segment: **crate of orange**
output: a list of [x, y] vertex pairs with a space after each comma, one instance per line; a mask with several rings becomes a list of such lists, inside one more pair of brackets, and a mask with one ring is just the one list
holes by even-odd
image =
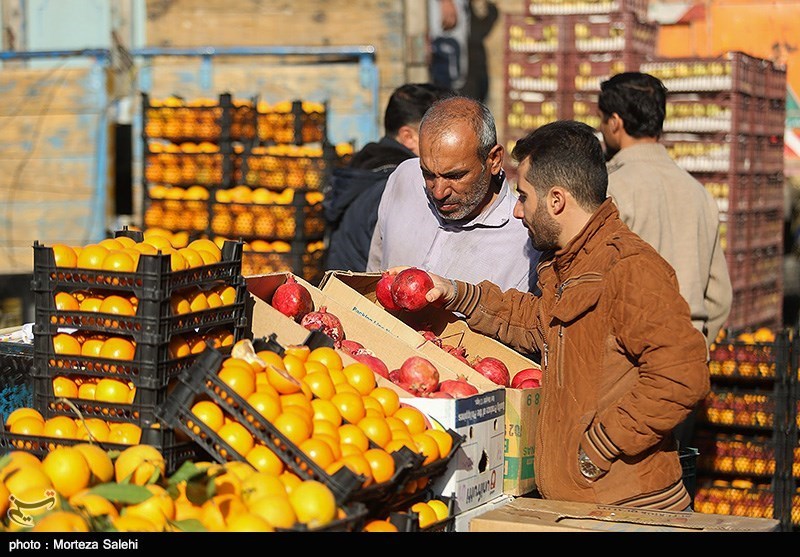
[[[339, 415], [338, 426], [333, 422], [322, 424], [307, 423], [302, 410], [292, 411], [294, 406], [305, 406], [324, 423], [335, 408], [334, 400], [314, 396], [312, 391], [324, 388], [316, 381], [310, 386], [272, 363], [265, 365], [260, 372], [271, 386], [255, 392], [255, 384], [246, 378], [250, 371], [241, 369], [236, 357], [228, 356], [209, 348], [201, 356], [194, 368], [181, 375], [179, 384], [159, 412], [161, 420], [189, 434], [218, 461], [246, 460], [257, 468], [274, 466], [291, 470], [303, 479], [314, 479], [329, 485], [339, 501], [362, 502], [372, 509], [383, 507], [398, 494], [408, 473], [422, 462], [422, 457], [401, 444], [391, 451], [372, 440], [361, 426], [370, 425], [361, 420], [358, 426]], [[258, 340], [255, 344], [258, 356], [277, 363], [283, 350], [272, 340], [273, 348], [267, 349]], [[334, 449], [330, 441], [340, 439], [339, 450]], [[308, 399], [302, 387], [304, 383], [312, 396]], [[315, 380], [324, 381], [321, 370]], [[282, 394], [273, 397], [272, 390]]]

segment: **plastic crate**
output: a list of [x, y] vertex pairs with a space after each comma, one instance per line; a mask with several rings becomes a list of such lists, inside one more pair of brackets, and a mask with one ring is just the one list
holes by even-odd
[[771, 477], [775, 474], [776, 466], [775, 458], [777, 442], [769, 436], [716, 433], [701, 430], [695, 437], [694, 441], [700, 452], [697, 468], [705, 474]]
[[304, 103], [298, 99], [290, 103], [281, 103], [271, 106], [259, 103], [257, 115], [257, 136], [261, 143], [293, 144], [300, 145], [307, 143], [323, 142], [327, 136], [327, 105]]
[[320, 191], [327, 180], [331, 165], [330, 157], [325, 155], [323, 150], [316, 156], [303, 153], [308, 152], [299, 149], [294, 153], [282, 154], [274, 147], [257, 147], [242, 156], [242, 173], [237, 182], [253, 187], [263, 187], [279, 191], [288, 188], [301, 190]]
[[679, 452], [679, 459], [682, 469], [682, 478], [684, 485], [689, 493], [693, 501], [694, 499], [696, 488], [696, 468], [698, 456], [700, 452], [697, 448], [687, 447], [683, 447]]
[[[455, 532], [455, 496], [435, 496], [431, 491], [427, 491], [411, 500], [402, 503], [410, 510], [402, 511], [393, 511], [389, 513], [389, 521], [396, 526], [399, 532]], [[449, 513], [446, 519], [438, 521], [423, 528], [419, 526], [419, 514], [409, 509], [416, 501], [427, 502], [432, 499], [438, 499], [443, 501], [447, 504]]]
[[597, 106], [597, 94], [590, 93], [562, 92], [509, 91], [506, 102], [505, 112], [506, 116], [506, 125], [512, 132], [518, 130], [516, 137], [522, 137], [534, 129], [559, 119], [572, 119], [584, 122], [594, 127], [599, 126], [600, 118]]
[[556, 91], [561, 89], [562, 80], [559, 75], [564, 69], [563, 62], [564, 56], [555, 53], [506, 52], [505, 64], [506, 85], [509, 90], [530, 91]]
[[[183, 462], [197, 460], [204, 455], [199, 447], [193, 442], [177, 441], [173, 431], [166, 429], [159, 429], [147, 428], [142, 430], [141, 444], [148, 444], [154, 446], [164, 457], [166, 468], [166, 473], [170, 474], [177, 470]], [[41, 459], [56, 447], [65, 446], [71, 446], [89, 442], [85, 440], [13, 434], [6, 431], [0, 431], [0, 455], [15, 450], [22, 450], [33, 454]], [[111, 450], [122, 451], [134, 445], [127, 445], [103, 442], [92, 442], [107, 451]]]
[[265, 204], [215, 203], [212, 210], [211, 230], [215, 235], [226, 236], [234, 235], [241, 238], [249, 239], [253, 238], [290, 241], [294, 240], [307, 241], [322, 239], [327, 229], [321, 200], [312, 204], [307, 203], [303, 198], [296, 199], [292, 204]]
[[648, 14], [648, 0], [526, 0], [526, 10], [533, 15], [564, 15], [605, 14], [610, 13], [631, 12], [642, 19], [646, 19]]
[[779, 404], [778, 395], [772, 391], [760, 390], [747, 390], [734, 387], [729, 389], [712, 389], [701, 405], [698, 417], [698, 422], [715, 425], [744, 427], [765, 430], [770, 430], [774, 427], [775, 414]]
[[632, 51], [625, 50], [621, 52], [598, 52], [570, 54], [565, 55], [563, 59], [562, 84], [561, 89], [565, 91], [586, 92], [599, 94], [601, 83], [617, 74], [629, 71], [638, 71], [645, 55]]
[[405, 449], [391, 453], [395, 460], [396, 468], [394, 476], [386, 482], [362, 487], [364, 478], [356, 475], [345, 467], [330, 475], [287, 438], [218, 377], [217, 372], [225, 356], [220, 351], [208, 349], [201, 354], [196, 365], [180, 376], [178, 385], [158, 412], [159, 417], [173, 427], [181, 429], [204, 447], [216, 461], [225, 462], [232, 459], [245, 460], [245, 455], [240, 455], [212, 430], [194, 419], [189, 407], [196, 396], [201, 395], [217, 403], [228, 415], [246, 428], [259, 441], [269, 448], [294, 472], [302, 479], [315, 479], [329, 486], [339, 502], [359, 501], [368, 505], [378, 506], [391, 499], [399, 490], [402, 482], [413, 468], [419, 466], [421, 456]]
[[641, 71], [653, 75], [661, 80], [670, 92], [724, 91], [741, 93], [760, 98], [765, 97], [767, 89], [765, 60], [747, 55], [741, 52], [732, 51], [716, 58], [675, 58], [655, 59], [642, 64]]
[[[192, 286], [204, 287], [221, 282], [228, 284], [237, 284], [241, 276], [241, 263], [243, 243], [239, 241], [226, 240], [222, 248], [222, 260], [218, 263], [177, 271], [171, 271], [170, 255], [166, 254], [149, 255], [145, 254], [140, 255], [137, 271], [128, 273], [99, 270], [57, 267], [51, 247], [34, 242], [34, 271], [31, 287], [34, 292], [54, 293], [60, 290], [98, 289], [121, 290], [133, 293], [139, 300], [166, 300], [174, 293]], [[116, 235], [124, 234], [136, 238], [136, 233], [132, 231], [119, 231]]]
[[300, 253], [293, 251], [283, 253], [273, 252], [245, 251], [243, 255], [242, 270], [243, 275], [247, 276], [280, 272], [290, 272], [302, 278], [312, 284], [318, 284], [324, 273], [322, 266], [325, 251], [321, 249], [316, 251]]
[[361, 531], [363, 524], [369, 514], [369, 510], [364, 504], [357, 502], [351, 502], [340, 506], [339, 509], [344, 515], [323, 526], [314, 528], [310, 528], [300, 522], [291, 528], [276, 528], [276, 532], [356, 532]]
[[746, 95], [729, 92], [711, 91], [713, 92], [681, 93], [668, 94], [667, 109], [664, 125], [664, 132], [709, 133], [717, 133], [721, 132], [734, 134], [755, 132], [756, 123], [764, 120], [758, 100]]

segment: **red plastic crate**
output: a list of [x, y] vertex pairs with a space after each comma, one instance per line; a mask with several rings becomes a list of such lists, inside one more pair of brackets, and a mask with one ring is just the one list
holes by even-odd
[[670, 92], [726, 91], [742, 93], [755, 97], [762, 98], [766, 96], [766, 76], [765, 61], [737, 51], [731, 51], [721, 56], [712, 58], [657, 58], [642, 64], [641, 71], [659, 77]]
[[507, 52], [505, 68], [507, 90], [528, 91], [556, 91], [562, 88], [562, 81], [558, 72], [564, 71], [564, 56], [552, 53], [539, 53]]
[[533, 15], [566, 15], [603, 14], [627, 12], [631, 12], [644, 21], [648, 15], [648, 0], [569, 0], [565, 1], [559, 0], [526, 0], [526, 10]]

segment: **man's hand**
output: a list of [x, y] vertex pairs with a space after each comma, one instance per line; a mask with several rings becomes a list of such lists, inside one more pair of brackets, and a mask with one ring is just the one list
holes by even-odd
[[458, 12], [454, 0], [439, 0], [441, 11], [441, 26], [444, 31], [448, 31], [452, 29], [457, 25], [458, 17]]
[[[426, 300], [430, 303], [439, 306], [445, 305], [454, 299], [456, 294], [456, 290], [455, 283], [449, 279], [440, 276], [426, 271], [434, 283], [434, 287], [426, 293]], [[393, 276], [410, 267], [406, 266], [397, 266], [387, 269], [388, 274]]]

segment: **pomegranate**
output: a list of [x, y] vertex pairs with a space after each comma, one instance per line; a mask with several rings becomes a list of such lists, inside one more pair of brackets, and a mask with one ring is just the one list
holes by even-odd
[[400, 370], [398, 369], [394, 369], [389, 372], [388, 379], [392, 382], [399, 385], [400, 383], [399, 376]]
[[526, 380], [531, 379], [536, 381], [537, 386], [541, 379], [542, 373], [540, 369], [536, 368], [527, 368], [518, 372], [513, 376], [511, 380], [510, 387], [515, 388], [520, 388], [519, 384]]
[[328, 312], [326, 306], [321, 306], [318, 311], [313, 311], [306, 314], [302, 319], [300, 324], [309, 330], [319, 330], [333, 339], [335, 348], [341, 347], [341, 343], [345, 338], [345, 333], [339, 318], [333, 314]]
[[349, 354], [353, 354], [359, 350], [363, 350], [364, 346], [360, 343], [354, 340], [344, 339], [341, 343], [341, 349]]
[[537, 388], [541, 386], [539, 380], [530, 378], [528, 378], [519, 383], [516, 388], [520, 389], [533, 388]]
[[396, 275], [391, 285], [391, 292], [394, 303], [401, 308], [410, 311], [418, 311], [425, 307], [428, 303], [425, 297], [426, 293], [434, 287], [432, 278], [423, 270], [413, 267], [409, 267]]
[[365, 349], [362, 349], [352, 353], [352, 357], [356, 360], [370, 367], [374, 373], [383, 377], [389, 380], [389, 372], [388, 368], [384, 362], [369, 351]]
[[305, 286], [299, 284], [292, 275], [288, 275], [286, 281], [277, 288], [274, 293], [270, 304], [283, 314], [299, 322], [304, 316], [313, 310], [313, 301], [310, 293]]
[[472, 365], [473, 368], [491, 381], [495, 383], [506, 387], [510, 386], [510, 375], [507, 367], [503, 362], [496, 358], [492, 357], [486, 357], [482, 358], [478, 357], [474, 361]]
[[442, 348], [449, 353], [466, 364], [471, 366], [471, 365], [466, 356], [467, 356], [466, 349], [463, 347], [457, 347], [443, 343]]
[[420, 334], [424, 337], [426, 341], [430, 342], [441, 348], [442, 346], [442, 339], [436, 335], [433, 331], [427, 330], [419, 330]]
[[440, 398], [451, 399], [455, 398], [453, 395], [448, 392], [442, 391], [435, 391], [428, 396], [428, 398]]
[[400, 368], [398, 376], [399, 384], [416, 396], [425, 396], [437, 390], [439, 383], [439, 373], [436, 367], [428, 360], [419, 356], [411, 356], [404, 361]]
[[445, 380], [440, 383], [439, 388], [439, 392], [445, 392], [451, 394], [453, 398], [459, 398], [466, 397], [479, 393], [478, 389], [463, 378], [459, 377], [458, 379], [452, 380]]
[[403, 309], [394, 302], [391, 291], [391, 287], [395, 277], [387, 272], [383, 272], [381, 279], [377, 282], [375, 293], [378, 301], [387, 311], [398, 311]]

